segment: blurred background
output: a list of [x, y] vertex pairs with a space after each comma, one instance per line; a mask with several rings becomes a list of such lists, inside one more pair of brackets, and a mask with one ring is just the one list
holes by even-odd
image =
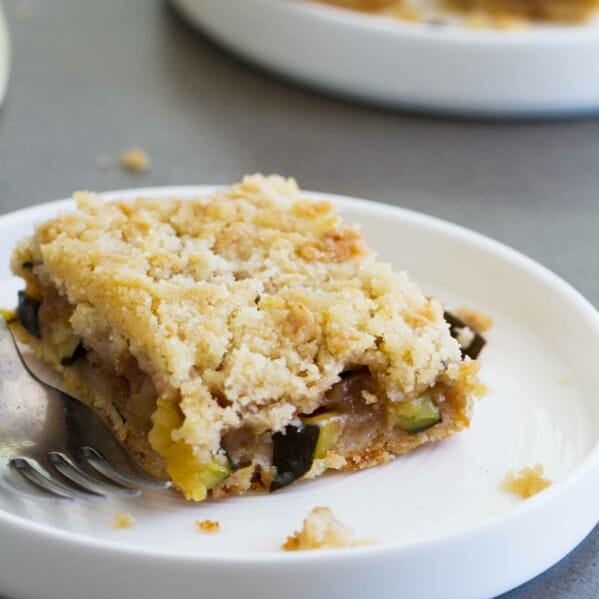
[[[233, 58], [191, 28], [166, 2], [155, 0], [6, 0], [4, 4], [11, 35], [12, 63], [8, 92], [0, 112], [0, 213], [70, 195], [74, 189], [106, 190], [157, 185], [230, 183], [251, 172], [278, 173], [295, 177], [303, 188], [367, 198], [425, 212], [471, 228], [521, 250], [569, 281], [598, 307], [599, 301], [599, 118], [564, 121], [506, 122], [455, 120], [382, 110], [332, 99], [281, 81]], [[505, 596], [511, 599], [595, 597], [599, 579], [599, 533], [597, 529], [576, 551], [539, 578]], [[118, 164], [122, 151], [135, 145], [145, 149], [151, 160], [150, 169], [141, 173], [127, 171]]]
[[[105, 0], [98, 2], [75, 0], [7, 0], [5, 6], [12, 36], [12, 71], [6, 100], [0, 114], [0, 201], [3, 212], [69, 195], [74, 189], [89, 188], [97, 191], [136, 186], [230, 182], [251, 171], [276, 172], [296, 177], [303, 188], [359, 196], [412, 208], [471, 227], [517, 248], [557, 272], [598, 305], [599, 297], [598, 233], [599, 227], [599, 121], [486, 123], [426, 118], [348, 104], [288, 85], [239, 62], [199, 35], [161, 0]], [[152, 157], [151, 169], [141, 177], [105, 166], [105, 161], [131, 146], [142, 146]]]

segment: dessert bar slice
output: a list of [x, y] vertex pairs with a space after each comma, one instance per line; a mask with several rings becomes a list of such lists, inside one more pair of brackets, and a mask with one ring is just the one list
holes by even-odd
[[91, 192], [76, 193], [77, 209], [42, 224], [14, 250], [12, 268], [27, 284], [19, 299], [17, 332], [41, 357], [62, 372], [69, 391], [102, 412], [123, 442], [151, 474], [170, 478], [187, 499], [199, 501], [258, 488], [276, 490], [302, 478], [316, 477], [328, 469], [353, 470], [384, 463], [422, 444], [445, 438], [469, 425], [471, 399], [484, 391], [477, 378], [477, 366], [452, 336], [439, 300], [428, 298], [402, 273], [377, 260], [356, 227], [343, 226], [329, 202], [306, 200], [292, 180], [255, 175], [210, 196], [193, 199], [145, 199], [105, 202]]

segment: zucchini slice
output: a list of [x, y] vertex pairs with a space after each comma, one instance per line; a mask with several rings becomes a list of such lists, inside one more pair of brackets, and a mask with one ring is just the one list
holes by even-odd
[[224, 481], [233, 472], [227, 461], [219, 456], [215, 455], [210, 462], [199, 464], [193, 451], [192, 447], [183, 441], [179, 441], [172, 444], [168, 449], [166, 454], [167, 464], [167, 470], [171, 478], [188, 499], [196, 501], [202, 501], [207, 498], [208, 491]]
[[65, 343], [63, 355], [59, 363], [63, 366], [70, 366], [75, 363], [78, 359], [82, 358], [87, 352], [81, 340], [76, 336], [74, 336]]
[[224, 434], [221, 440], [222, 447], [233, 472], [251, 465], [256, 451], [256, 437], [253, 431], [247, 427], [230, 431]]
[[316, 425], [320, 428], [317, 442], [314, 453], [314, 459], [324, 459], [329, 449], [340, 437], [343, 427], [343, 418], [340, 414], [333, 412], [326, 412], [317, 415], [302, 417], [301, 419], [304, 424], [311, 425]]
[[397, 426], [410, 434], [415, 434], [424, 431], [441, 422], [442, 418], [441, 411], [428, 394], [425, 394], [413, 400], [395, 403], [389, 402], [387, 407], [389, 424], [392, 426]]
[[275, 491], [292, 483], [308, 472], [312, 465], [320, 433], [320, 426], [313, 424], [300, 424], [299, 426], [289, 425], [281, 432], [273, 434], [273, 464], [276, 469], [276, 475], [272, 481], [269, 490]]
[[211, 489], [224, 481], [232, 472], [232, 470], [229, 464], [223, 464], [216, 461], [213, 461], [205, 465], [202, 475], [202, 481], [207, 489]]
[[39, 319], [39, 310], [41, 303], [27, 296], [24, 291], [18, 291], [18, 300], [17, 315], [20, 322], [25, 329], [34, 336], [39, 339], [41, 338]]
[[[486, 340], [477, 332], [471, 329], [473, 335], [472, 339], [466, 347], [461, 346], [462, 357], [468, 356], [472, 359], [476, 359], [486, 344]], [[461, 320], [449, 312], [445, 311], [444, 316], [445, 321], [449, 324], [450, 335], [459, 342], [459, 331], [465, 328], [470, 328]]]

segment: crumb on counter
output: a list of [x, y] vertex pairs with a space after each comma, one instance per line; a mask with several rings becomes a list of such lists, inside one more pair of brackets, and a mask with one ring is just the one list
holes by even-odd
[[217, 534], [220, 530], [220, 523], [215, 520], [206, 519], [202, 521], [196, 521], [195, 523], [198, 530], [204, 533], [209, 534]]
[[16, 311], [7, 309], [0, 308], [0, 315], [5, 319], [6, 323], [10, 323], [17, 319]]
[[463, 307], [456, 309], [452, 312], [469, 327], [474, 331], [480, 334], [487, 332], [493, 327], [494, 323], [490, 317], [476, 310], [465, 307]]
[[126, 529], [133, 527], [135, 520], [130, 514], [126, 513], [117, 513], [115, 516], [112, 527], [119, 530]]
[[138, 147], [133, 147], [123, 152], [120, 157], [120, 162], [122, 167], [130, 172], [141, 173], [146, 172], [150, 166], [150, 159], [146, 151]]
[[353, 531], [337, 520], [328, 507], [314, 507], [304, 521], [302, 530], [288, 537], [281, 549], [287, 551], [296, 551], [322, 549], [336, 549], [352, 547], [367, 544], [367, 541], [356, 541], [353, 536]]
[[101, 154], [96, 157], [95, 162], [96, 167], [98, 170], [105, 171], [109, 169], [114, 166], [115, 161], [113, 156], [106, 154]]
[[544, 469], [542, 465], [538, 463], [531, 468], [523, 468], [516, 474], [512, 471], [508, 472], [502, 484], [503, 489], [519, 496], [524, 499], [528, 498], [538, 493], [551, 485], [552, 481], [544, 477]]

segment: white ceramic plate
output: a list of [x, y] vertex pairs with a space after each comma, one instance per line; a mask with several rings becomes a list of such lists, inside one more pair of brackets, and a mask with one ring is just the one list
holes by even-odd
[[[348, 599], [409, 597], [455, 599], [490, 597], [519, 584], [547, 568], [573, 548], [594, 527], [599, 515], [599, 368], [599, 315], [580, 295], [560, 279], [526, 257], [477, 234], [417, 213], [369, 202], [333, 197], [348, 222], [360, 222], [374, 247], [398, 268], [406, 268], [426, 292], [443, 298], [449, 306], [470, 305], [490, 314], [496, 322], [483, 355], [483, 377], [494, 392], [478, 403], [471, 429], [445, 442], [416, 451], [386, 466], [357, 473], [331, 475], [274, 493], [190, 505], [166, 491], [127, 501], [93, 500], [71, 504], [26, 500], [0, 493], [0, 594], [15, 599], [39, 597], [46, 599], [188, 597], [322, 599], [341, 597]], [[318, 505], [329, 505], [340, 520], [353, 527], [358, 537], [379, 539], [377, 545], [347, 550], [287, 554], [278, 549], [286, 536], [298, 527], [310, 509]], [[37, 223], [72, 204], [64, 200], [0, 217], [0, 304], [12, 306], [19, 283], [9, 275], [7, 264], [12, 245]], [[498, 488], [508, 469], [532, 465], [540, 461], [555, 485], [524, 503]], [[209, 188], [183, 187], [112, 193], [106, 197], [142, 195], [187, 197], [207, 192]], [[219, 519], [223, 530], [217, 535], [202, 535], [194, 529], [195, 519]], [[110, 529], [116, 512], [133, 513], [137, 524], [127, 531]]]
[[547, 27], [536, 26], [518, 31], [477, 30], [458, 24], [442, 27], [420, 23], [408, 23], [385, 17], [372, 16], [301, 0], [172, 0], [185, 16], [219, 42], [252, 62], [325, 91], [383, 105], [480, 116], [541, 116], [598, 111], [599, 104], [599, 18], [581, 26]]

